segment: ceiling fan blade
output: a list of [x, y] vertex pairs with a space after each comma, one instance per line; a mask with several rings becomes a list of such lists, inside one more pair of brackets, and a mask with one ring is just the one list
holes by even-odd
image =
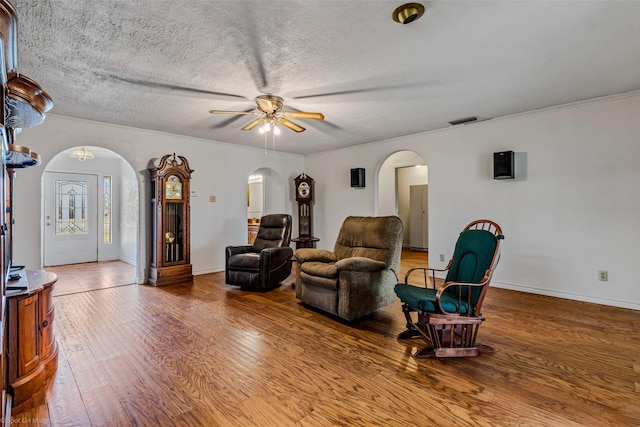
[[150, 88], [155, 88], [173, 90], [193, 93], [197, 93], [222, 97], [245, 100], [249, 99], [240, 95], [211, 91], [180, 86], [162, 83], [122, 77], [111, 74], [109, 75], [112, 79], [127, 83]]
[[415, 88], [421, 86], [423, 86], [427, 83], [402, 83], [396, 84], [383, 86], [354, 89], [322, 93], [318, 93], [314, 94], [304, 95], [294, 97], [291, 99], [298, 99], [315, 98], [335, 96], [343, 95], [358, 94], [372, 92], [384, 91], [391, 90], [398, 90], [408, 88]]
[[264, 118], [261, 117], [254, 120], [242, 128], [240, 129], [247, 131], [252, 129], [256, 126], [264, 121]]
[[276, 120], [284, 126], [294, 131], [299, 133], [305, 131], [305, 128], [285, 118], [279, 118]]
[[[232, 115], [230, 114], [228, 115], [232, 116], [228, 118], [223, 120], [218, 121], [218, 120], [214, 121], [217, 123], [211, 125], [210, 127], [213, 129], [218, 129], [223, 128], [229, 125], [242, 118], [243, 115], [239, 114]], [[244, 111], [246, 113], [252, 112], [253, 108], [249, 109]], [[217, 110], [213, 110], [211, 111], [215, 111]]]
[[240, 111], [234, 111], [214, 110], [210, 110], [209, 113], [214, 114], [224, 114], [245, 115], [260, 115], [263, 113], [260, 113], [252, 111], [248, 112]]
[[324, 120], [324, 116], [322, 113], [314, 112], [302, 112], [289, 111], [281, 113], [284, 118], [285, 117], [300, 118], [305, 119]]

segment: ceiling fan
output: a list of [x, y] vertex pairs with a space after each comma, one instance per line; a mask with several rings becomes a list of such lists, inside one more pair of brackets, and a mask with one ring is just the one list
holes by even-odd
[[279, 129], [276, 125], [279, 123], [291, 130], [299, 133], [305, 131], [305, 128], [288, 119], [291, 118], [324, 120], [324, 116], [322, 113], [314, 112], [282, 111], [283, 101], [282, 97], [271, 95], [261, 95], [255, 98], [259, 112], [253, 111], [232, 111], [212, 110], [208, 111], [212, 114], [253, 115], [261, 116], [243, 127], [242, 130], [250, 130], [259, 125], [263, 125], [259, 129], [261, 133], [267, 132], [273, 129], [275, 134], [279, 134]]

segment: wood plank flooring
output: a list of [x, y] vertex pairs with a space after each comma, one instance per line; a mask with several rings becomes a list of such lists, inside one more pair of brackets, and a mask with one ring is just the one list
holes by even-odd
[[398, 341], [395, 336], [404, 329], [404, 319], [398, 301], [354, 324], [343, 323], [304, 306], [296, 300], [288, 279], [282, 287], [267, 293], [244, 292], [224, 284], [224, 273], [195, 276], [194, 283], [157, 288], [146, 285], [133, 285], [55, 296], [55, 330], [60, 349], [59, 367], [48, 390], [46, 403], [26, 414], [12, 414], [22, 425], [113, 426], [584, 426], [640, 426], [640, 312], [491, 288], [485, 303], [486, 322], [479, 331], [479, 342], [493, 346], [496, 352], [469, 359], [417, 360], [410, 355], [424, 344], [421, 340]]
[[58, 278], [53, 294], [57, 296], [108, 288], [135, 283], [135, 266], [126, 263], [118, 260], [113, 261], [97, 262], [47, 267], [44, 270], [57, 274]]

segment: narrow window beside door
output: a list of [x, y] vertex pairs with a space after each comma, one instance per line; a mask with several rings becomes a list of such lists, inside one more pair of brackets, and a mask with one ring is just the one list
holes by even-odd
[[112, 176], [104, 176], [103, 181], [103, 195], [104, 199], [103, 218], [103, 243], [112, 243], [112, 204], [111, 200], [112, 200], [111, 194], [112, 190]]

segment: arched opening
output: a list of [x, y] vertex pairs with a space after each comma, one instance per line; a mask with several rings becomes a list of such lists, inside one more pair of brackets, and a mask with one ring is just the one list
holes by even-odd
[[[43, 220], [42, 251], [43, 266], [52, 271], [59, 270], [62, 275], [74, 271], [73, 276], [79, 276], [80, 272], [90, 275], [91, 280], [79, 280], [65, 281], [67, 289], [58, 286], [55, 292], [58, 295], [133, 283], [137, 283], [139, 219], [139, 188], [137, 176], [130, 164], [113, 151], [99, 147], [87, 146], [68, 149], [59, 153], [47, 164], [42, 176], [42, 216]], [[77, 148], [83, 148], [88, 155], [72, 155]]]
[[428, 168], [423, 158], [418, 154], [412, 151], [405, 150], [391, 154], [383, 161], [378, 171], [377, 196], [377, 215], [396, 215], [400, 217], [404, 225], [403, 244], [403, 259], [410, 257], [427, 260], [423, 255], [428, 253]]
[[248, 179], [247, 190], [247, 214], [248, 236], [248, 243], [251, 244], [258, 230], [259, 224], [259, 219], [264, 215], [276, 213], [285, 213], [285, 189], [284, 182], [278, 173], [272, 169], [268, 168], [259, 168], [250, 175]]

